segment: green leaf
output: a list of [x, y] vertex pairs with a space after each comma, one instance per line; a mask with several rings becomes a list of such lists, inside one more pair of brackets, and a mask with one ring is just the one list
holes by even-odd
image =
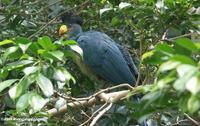
[[42, 47], [43, 48], [48, 51], [51, 50], [56, 50], [56, 46], [52, 43], [51, 39], [47, 36], [43, 36], [45, 37], [40, 37], [38, 40], [38, 42]]
[[77, 53], [82, 57], [83, 57], [83, 50], [77, 45], [70, 45], [70, 48]]
[[197, 111], [200, 107], [200, 103], [199, 98], [195, 96], [191, 96], [189, 99], [187, 104], [189, 113], [192, 114]]
[[194, 76], [198, 73], [199, 69], [195, 69], [195, 70], [190, 71], [186, 73], [183, 77], [178, 78], [173, 85], [174, 88], [179, 91], [182, 92], [186, 89], [186, 83]]
[[0, 46], [12, 43], [14, 42], [11, 40], [4, 40], [0, 42]]
[[18, 37], [14, 39], [14, 41], [17, 45], [22, 44], [28, 44], [32, 42], [27, 38], [23, 37]]
[[167, 55], [159, 51], [154, 50], [149, 52], [148, 52], [144, 54], [143, 53], [142, 60], [145, 64], [149, 64], [154, 65], [160, 64], [164, 62], [170, 58], [169, 55]]
[[68, 41], [64, 41], [63, 44], [66, 45], [77, 45], [77, 42], [73, 40], [66, 40]]
[[31, 60], [18, 60], [20, 61], [13, 62], [6, 65], [5, 68], [6, 69], [9, 71], [17, 68], [23, 67], [30, 64], [35, 63]]
[[8, 75], [9, 74], [8, 70], [4, 69], [0, 69], [0, 78], [4, 80], [4, 78], [5, 80]]
[[27, 90], [31, 83], [33, 83], [33, 81], [35, 81], [32, 77], [28, 76], [26, 77], [21, 79], [20, 82], [15, 85], [11, 88], [10, 88], [9, 92], [9, 96], [14, 100], [16, 99], [24, 93], [28, 91]]
[[27, 49], [28, 49], [31, 44], [32, 43], [23, 44], [19, 43], [19, 47], [20, 47], [23, 53], [25, 53]]
[[167, 44], [165, 43], [160, 43], [156, 45], [155, 50], [162, 52], [162, 53], [167, 55], [171, 56], [173, 56], [171, 55], [175, 53], [174, 49]]
[[189, 57], [188, 56], [180, 55], [176, 55], [171, 58], [170, 59], [170, 60], [177, 61], [181, 62], [183, 64], [187, 64], [196, 65], [196, 62]]
[[99, 12], [100, 16], [104, 13], [108, 11], [113, 10], [114, 9], [110, 7], [111, 8], [104, 8], [99, 10]]
[[161, 65], [159, 68], [158, 72], [162, 72], [174, 69], [180, 65], [182, 63], [175, 61], [170, 60], [162, 64]]
[[16, 46], [13, 46], [7, 49], [6, 50], [4, 54], [3, 53], [2, 61], [5, 62], [7, 58], [10, 54], [14, 53], [20, 48]]
[[197, 67], [192, 65], [187, 64], [183, 64], [179, 66], [178, 65], [177, 69], [176, 69], [179, 76], [180, 77], [184, 77], [188, 72], [193, 71], [197, 69]]
[[0, 92], [4, 91], [3, 90], [11, 85], [19, 79], [11, 79], [1, 82], [0, 83]]
[[197, 47], [190, 39], [186, 38], [180, 38], [176, 40], [175, 39], [176, 44], [177, 44], [192, 52], [198, 52], [198, 48]]
[[120, 21], [117, 17], [113, 17], [111, 22], [113, 26], [115, 26], [119, 24], [120, 22]]
[[121, 9], [126, 8], [131, 6], [131, 4], [126, 2], [121, 2], [119, 5], [119, 9]]
[[35, 55], [39, 54], [38, 53], [38, 50], [42, 49], [39, 45], [38, 43], [34, 42], [32, 43], [31, 44], [28, 49], [29, 52]]
[[19, 99], [16, 104], [16, 108], [18, 112], [20, 112], [27, 108], [29, 105], [29, 99], [31, 95], [30, 93], [25, 93], [27, 94], [22, 95]]
[[186, 83], [186, 89], [192, 93], [194, 95], [196, 95], [200, 90], [200, 83], [199, 76], [197, 73], [197, 75], [190, 78]]
[[52, 96], [54, 92], [53, 91], [53, 86], [51, 81], [46, 77], [40, 73], [39, 73], [36, 79], [37, 83], [46, 97], [48, 97]]
[[73, 76], [64, 68], [59, 68], [55, 69], [55, 71], [53, 77], [55, 80], [63, 82], [67, 81], [68, 83], [71, 79], [73, 82], [73, 83], [77, 83], [76, 82]]
[[57, 51], [48, 52], [43, 56], [51, 56], [48, 58], [52, 58], [57, 60], [64, 61], [64, 53], [61, 51], [57, 50]]
[[38, 71], [39, 69], [39, 67], [35, 66], [31, 66], [33, 67], [27, 67], [22, 71], [26, 74], [24, 75], [29, 75]]
[[32, 114], [41, 110], [49, 100], [50, 99], [45, 99], [40, 96], [39, 94], [35, 93], [34, 93], [30, 96], [29, 103], [32, 109], [28, 112], [31, 114]]

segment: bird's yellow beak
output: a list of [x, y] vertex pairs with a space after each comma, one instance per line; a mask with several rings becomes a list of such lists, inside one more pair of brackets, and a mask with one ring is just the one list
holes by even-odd
[[66, 25], [61, 25], [61, 27], [59, 29], [59, 35], [63, 35], [63, 34], [67, 33], [68, 29]]

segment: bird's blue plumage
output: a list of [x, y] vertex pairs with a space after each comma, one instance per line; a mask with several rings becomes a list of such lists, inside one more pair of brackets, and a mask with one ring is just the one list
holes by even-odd
[[87, 32], [83, 32], [78, 35], [72, 39], [78, 42], [79, 46], [82, 48], [83, 52], [83, 59], [84, 63], [88, 65], [97, 75], [101, 77], [105, 80], [110, 82], [114, 84], [127, 83], [131, 84], [135, 84], [136, 80], [136, 77], [138, 73], [136, 68], [128, 52], [122, 47], [114, 42], [110, 37], [105, 34], [101, 32], [93, 31], [89, 31]]

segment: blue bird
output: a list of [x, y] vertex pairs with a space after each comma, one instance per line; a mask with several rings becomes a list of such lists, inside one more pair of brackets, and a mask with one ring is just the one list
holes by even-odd
[[[82, 65], [83, 63], [86, 68], [82, 71], [88, 74], [88, 73], [84, 71], [88, 71], [93, 74], [89, 74], [90, 75], [94, 75], [98, 77], [96, 78], [100, 78], [106, 81], [116, 85], [118, 84], [127, 83], [133, 85], [135, 85], [138, 74], [138, 70], [129, 53], [125, 48], [118, 44], [112, 39], [109, 36], [102, 32], [95, 31], [91, 31], [83, 32], [81, 26], [83, 22], [81, 18], [77, 16], [68, 14], [67, 14], [62, 17], [62, 21], [67, 25], [62, 25], [60, 29], [59, 30], [59, 34], [64, 34], [66, 31], [68, 36], [69, 40], [75, 40], [83, 51], [83, 60]], [[77, 63], [80, 64], [82, 63]]]
[[[79, 58], [81, 57], [76, 57], [75, 61], [78, 66], [80, 67], [81, 71], [90, 77], [90, 79], [95, 79], [93, 80], [99, 81], [99, 79], [103, 79], [104, 81], [109, 82], [116, 85], [118, 84], [127, 83], [133, 86], [135, 85], [137, 77], [138, 77], [138, 70], [135, 63], [126, 48], [125, 48], [117, 43], [107, 35], [105, 33], [97, 31], [91, 31], [83, 32], [81, 27], [83, 22], [81, 18], [78, 16], [73, 15], [69, 14], [65, 14], [62, 18], [63, 23], [66, 25], [62, 25], [59, 30], [59, 34], [61, 35], [67, 32], [67, 36], [69, 40], [73, 40], [77, 42], [80, 47], [83, 51], [83, 61]], [[141, 124], [139, 125], [147, 126], [146, 122], [145, 121]], [[136, 100], [138, 101], [138, 96], [135, 96]]]

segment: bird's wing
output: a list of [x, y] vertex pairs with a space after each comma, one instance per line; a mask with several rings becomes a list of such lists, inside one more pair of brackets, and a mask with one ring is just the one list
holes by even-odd
[[101, 77], [110, 82], [116, 84], [125, 83], [134, 84], [135, 82], [135, 75], [132, 74], [127, 63], [123, 56], [121, 52], [113, 40], [105, 34], [100, 32], [91, 31], [89, 32], [82, 33], [76, 41], [78, 42], [80, 46], [83, 50], [84, 63], [91, 67], [94, 72]]
[[135, 64], [130, 54], [127, 50], [127, 49], [120, 45], [116, 43], [117, 46], [121, 52], [123, 56], [126, 61], [126, 62], [128, 65], [132, 74], [135, 75], [136, 79], [137, 78], [139, 73], [138, 70], [138, 66], [135, 65], [136, 63]]

